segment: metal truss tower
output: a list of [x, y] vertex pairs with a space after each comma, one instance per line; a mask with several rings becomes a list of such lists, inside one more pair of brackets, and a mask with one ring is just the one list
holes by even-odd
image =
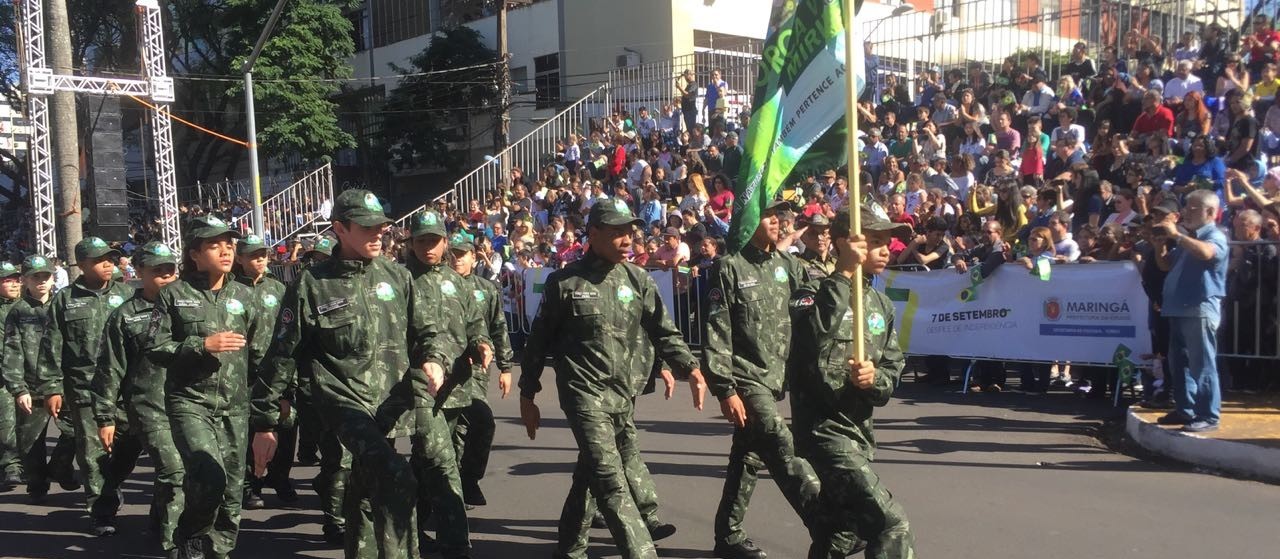
[[49, 123], [48, 96], [57, 91], [150, 98], [154, 102], [151, 116], [162, 227], [162, 241], [177, 251], [180, 243], [179, 219], [177, 207], [176, 181], [170, 116], [167, 104], [174, 100], [173, 79], [167, 76], [161, 13], [158, 0], [137, 0], [139, 40], [144, 80], [53, 74], [46, 61], [43, 0], [16, 0], [23, 32], [21, 46], [26, 77], [25, 86], [32, 129], [29, 143], [30, 189], [35, 219], [36, 250], [42, 254], [56, 254], [56, 220]]

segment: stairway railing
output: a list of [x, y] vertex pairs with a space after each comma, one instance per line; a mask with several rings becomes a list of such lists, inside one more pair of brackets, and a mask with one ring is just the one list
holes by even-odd
[[[270, 246], [282, 243], [311, 225], [326, 223], [329, 217], [322, 215], [323, 208], [331, 208], [334, 197], [333, 188], [333, 176], [331, 164], [327, 163], [274, 195], [263, 201], [264, 231], [259, 233]], [[232, 219], [232, 227], [244, 230], [249, 230], [251, 213], [247, 213]]]

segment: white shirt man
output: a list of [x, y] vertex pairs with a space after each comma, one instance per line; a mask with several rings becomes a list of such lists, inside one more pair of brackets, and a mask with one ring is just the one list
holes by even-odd
[[1190, 61], [1181, 61], [1178, 65], [1176, 73], [1177, 75], [1166, 83], [1163, 92], [1163, 96], [1166, 101], [1178, 100], [1174, 102], [1180, 102], [1186, 95], [1192, 91], [1204, 92], [1204, 85], [1201, 79], [1195, 75], [1191, 73], [1191, 65]]

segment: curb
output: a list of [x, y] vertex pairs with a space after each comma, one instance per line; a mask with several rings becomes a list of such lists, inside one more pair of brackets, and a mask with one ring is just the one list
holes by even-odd
[[1194, 465], [1218, 470], [1240, 476], [1280, 483], [1280, 449], [1227, 440], [1214, 439], [1165, 428], [1141, 418], [1131, 408], [1127, 411], [1126, 434], [1141, 447], [1156, 454]]

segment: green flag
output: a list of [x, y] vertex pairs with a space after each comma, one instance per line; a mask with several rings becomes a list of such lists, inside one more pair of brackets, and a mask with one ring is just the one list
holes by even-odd
[[[751, 122], [745, 141], [743, 163], [736, 183], [733, 212], [727, 241], [730, 251], [736, 252], [748, 242], [758, 225], [762, 209], [771, 201], [793, 173], [841, 165], [846, 159], [847, 128], [844, 123], [846, 82], [844, 11], [855, 0], [785, 0], [776, 2], [762, 56], [760, 72], [753, 94]], [[853, 50], [860, 56], [853, 62], [858, 92], [862, 89], [865, 71], [860, 47]]]

